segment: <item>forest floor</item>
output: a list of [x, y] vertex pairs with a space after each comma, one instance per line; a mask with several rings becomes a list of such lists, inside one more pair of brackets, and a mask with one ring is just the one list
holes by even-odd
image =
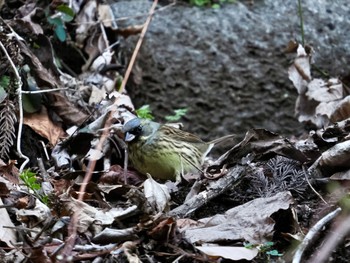
[[[348, 184], [349, 176], [349, 90], [346, 79], [328, 78], [313, 78], [312, 73], [312, 48], [291, 42], [288, 51], [296, 55], [288, 70], [288, 76], [298, 92], [296, 107], [298, 120], [313, 128], [302, 136], [283, 137], [266, 129], [253, 129], [246, 131], [241, 141], [233, 141], [226, 145], [227, 151], [221, 156], [208, 158], [198, 174], [184, 175], [180, 183], [158, 181], [141, 175], [127, 164], [127, 145], [124, 141], [123, 125], [135, 116], [152, 117], [147, 110], [135, 110], [132, 102], [127, 93], [127, 81], [135, 58], [122, 58], [117, 39], [131, 35], [140, 36], [140, 45], [152, 16], [145, 17], [146, 24], [127, 28], [114, 28], [110, 6], [90, 1], [68, 5], [56, 0], [49, 4], [36, 2], [24, 4], [20, 1], [7, 1], [1, 5], [0, 55], [0, 127], [0, 174], [1, 198], [0, 247], [1, 262], [293, 262], [346, 262], [349, 257], [346, 240], [350, 230]], [[179, 113], [170, 119], [181, 117]]]

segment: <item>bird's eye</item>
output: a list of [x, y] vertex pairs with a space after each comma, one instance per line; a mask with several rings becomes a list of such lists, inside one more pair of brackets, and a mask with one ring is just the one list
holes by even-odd
[[141, 134], [142, 132], [142, 128], [143, 127], [139, 126], [137, 127], [132, 130], [132, 134], [134, 134], [136, 136]]

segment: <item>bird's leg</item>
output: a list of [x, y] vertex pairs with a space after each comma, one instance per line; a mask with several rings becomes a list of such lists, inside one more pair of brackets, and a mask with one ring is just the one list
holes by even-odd
[[182, 157], [180, 153], [179, 156], [181, 168], [181, 171], [180, 172], [176, 171], [177, 175], [176, 173], [176, 183], [180, 183], [181, 182], [181, 178], [184, 176], [184, 168], [182, 160]]

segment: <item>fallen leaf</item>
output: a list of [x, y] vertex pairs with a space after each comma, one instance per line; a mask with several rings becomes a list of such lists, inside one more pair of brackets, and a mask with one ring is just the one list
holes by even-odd
[[349, 141], [342, 142], [335, 145], [326, 151], [322, 153], [320, 164], [321, 166], [325, 166], [338, 167], [336, 166], [350, 167], [350, 141], [348, 140]]
[[115, 17], [114, 19], [113, 13], [109, 4], [99, 4], [97, 9], [98, 13], [98, 17], [99, 21], [101, 21], [105, 27], [109, 27], [113, 28], [114, 27], [113, 24]]
[[5, 164], [0, 158], [0, 173], [11, 182], [15, 184], [19, 184], [19, 171], [17, 167], [15, 165], [17, 162], [13, 160], [9, 160], [8, 164]]
[[280, 210], [287, 210], [294, 202], [291, 194], [288, 190], [284, 192], [281, 192], [271, 197], [263, 198], [258, 198], [242, 205], [233, 208], [225, 212], [225, 214], [219, 214], [212, 217], [202, 219], [198, 221], [202, 226], [188, 229], [184, 231], [184, 236], [192, 243], [216, 243], [222, 241], [228, 241], [245, 240], [253, 244], [261, 244], [271, 239], [274, 232], [275, 221], [270, 216]]
[[196, 246], [196, 250], [197, 249], [209, 256], [214, 257], [221, 257], [232, 260], [240, 260], [244, 259], [247, 260], [251, 260], [258, 255], [258, 249], [254, 248], [249, 249], [244, 247], [222, 246]]
[[61, 126], [53, 122], [49, 117], [46, 109], [43, 105], [40, 112], [25, 115], [23, 120], [24, 124], [28, 125], [29, 126], [37, 133], [43, 137], [49, 140], [50, 143], [54, 146], [58, 143], [59, 139], [64, 138], [66, 135]]
[[168, 189], [165, 185], [157, 183], [152, 177], [148, 175], [148, 179], [144, 182], [144, 193], [146, 198], [151, 206], [155, 212], [156, 213], [166, 211], [170, 208], [169, 207], [170, 195]]
[[306, 93], [306, 97], [307, 96], [311, 99], [321, 102], [327, 102], [342, 99], [343, 97], [343, 87], [339, 80], [337, 79], [331, 79], [326, 83], [324, 80], [320, 79], [314, 79], [307, 85], [308, 89]]
[[299, 44], [297, 51], [297, 57], [294, 61], [293, 65], [289, 67], [288, 72], [289, 78], [293, 83], [298, 92], [298, 94], [305, 94], [308, 83], [311, 79], [311, 70], [310, 61], [311, 57], [306, 53], [304, 48]]
[[338, 172], [333, 174], [330, 178], [330, 180], [339, 181], [341, 181], [346, 180], [346, 181], [350, 180], [350, 170], [345, 170], [347, 171]]
[[[13, 244], [16, 244], [17, 240], [16, 234], [16, 230], [14, 229], [15, 225], [13, 224], [7, 211], [7, 209], [0, 209], [0, 219], [1, 217], [0, 224], [0, 241], [6, 243], [8, 247], [13, 247]], [[0, 199], [0, 206], [4, 205], [1, 198]], [[5, 228], [7, 227], [14, 227], [12, 228]]]

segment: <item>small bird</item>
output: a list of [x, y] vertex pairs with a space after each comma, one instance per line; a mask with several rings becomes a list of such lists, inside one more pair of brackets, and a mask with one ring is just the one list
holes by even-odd
[[169, 125], [159, 123], [144, 119], [135, 118], [124, 124], [123, 129], [125, 136], [125, 140], [128, 144], [128, 149], [129, 157], [134, 168], [144, 175], [148, 173], [155, 178], [165, 180], [172, 180], [181, 181], [181, 175], [196, 171], [203, 163], [205, 158], [215, 144], [216, 144], [233, 137], [233, 135], [225, 136], [209, 142], [205, 142], [195, 135]]

